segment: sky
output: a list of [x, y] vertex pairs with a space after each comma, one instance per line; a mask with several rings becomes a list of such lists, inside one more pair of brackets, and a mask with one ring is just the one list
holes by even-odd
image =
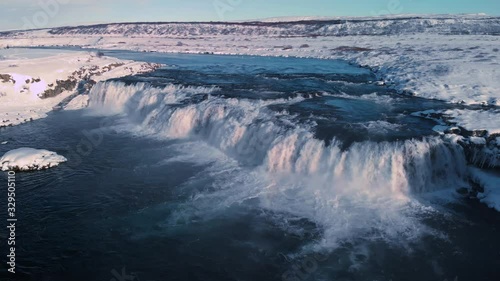
[[500, 16], [500, 0], [349, 0], [0, 0], [0, 30], [12, 30], [86, 24], [118, 22], [155, 21], [231, 21], [290, 16], [375, 16], [391, 14], [442, 14], [483, 13]]

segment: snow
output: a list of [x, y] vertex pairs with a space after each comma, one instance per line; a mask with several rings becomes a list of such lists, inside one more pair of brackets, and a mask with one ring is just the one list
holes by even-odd
[[471, 167], [469, 171], [473, 180], [484, 188], [484, 192], [478, 196], [481, 201], [486, 204], [491, 208], [494, 208], [495, 210], [500, 212], [500, 175], [488, 172], [475, 168]]
[[[322, 21], [345, 20], [378, 20], [390, 18], [390, 19], [419, 18], [424, 17], [427, 19], [431, 19], [456, 18], [456, 16], [450, 15], [425, 15], [425, 16], [417, 14], [394, 14], [387, 16], [378, 15], [358, 17], [352, 18], [354, 17], [337, 16], [333, 17], [323, 16], [292, 16], [274, 17], [255, 20], [249, 20], [245, 22], [257, 21], [266, 22], [286, 22], [309, 21]], [[464, 14], [460, 15], [460, 18], [466, 18], [470, 19], [481, 18], [488, 18], [488, 15], [483, 13], [478, 13], [474, 14]]]
[[89, 96], [87, 95], [79, 95], [70, 101], [64, 108], [64, 110], [76, 110], [80, 109], [85, 108], [88, 106], [89, 100]]
[[[21, 51], [11, 49], [1, 52], [6, 59], [0, 61], [0, 127], [18, 125], [30, 121], [46, 117], [48, 112], [52, 111], [54, 107], [74, 93], [79, 82], [86, 80], [100, 81], [154, 70], [158, 65], [139, 62], [120, 60], [115, 58], [95, 56], [88, 52], [57, 51], [39, 50], [34, 50], [31, 56], [25, 55], [25, 50]], [[53, 97], [46, 97], [47, 93], [61, 89], [61, 93]], [[84, 103], [81, 97], [69, 106], [77, 107], [78, 102]], [[75, 81], [67, 84], [75, 88], [67, 88], [65, 81]]]
[[479, 137], [470, 137], [469, 140], [470, 142], [475, 144], [478, 145], [486, 145], [487, 143], [485, 138]]
[[442, 119], [442, 115], [443, 111], [442, 110], [438, 110], [430, 109], [431, 110], [427, 110], [415, 112], [411, 113], [412, 116], [424, 118], [432, 120], [439, 124], [441, 126], [437, 126], [433, 129], [435, 129], [438, 131], [445, 128], [443, 127], [448, 125]]
[[486, 130], [490, 134], [500, 134], [500, 110], [493, 109], [487, 110], [481, 110], [459, 109], [452, 110], [448, 110], [444, 112], [444, 115], [448, 116], [450, 122], [453, 122], [462, 127], [470, 131], [479, 130]]
[[2, 171], [14, 170], [19, 171], [24, 171], [41, 170], [46, 169], [57, 166], [61, 163], [68, 161], [66, 158], [57, 154], [57, 153], [46, 150], [29, 148], [17, 148], [19, 149], [12, 150], [6, 153], [0, 160], [1, 167]]

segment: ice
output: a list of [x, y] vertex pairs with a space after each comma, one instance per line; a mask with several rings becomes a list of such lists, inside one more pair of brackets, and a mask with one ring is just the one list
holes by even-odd
[[15, 170], [16, 171], [21, 171], [42, 170], [54, 167], [59, 165], [59, 164], [68, 161], [65, 157], [58, 155], [57, 153], [46, 150], [29, 148], [17, 148], [19, 149], [12, 150], [8, 152], [0, 159], [0, 163], [3, 171]]

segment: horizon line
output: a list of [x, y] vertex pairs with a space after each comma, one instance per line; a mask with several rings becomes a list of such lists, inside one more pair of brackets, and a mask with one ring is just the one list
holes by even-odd
[[391, 14], [372, 16], [306, 16], [287, 16], [271, 17], [256, 19], [230, 20], [198, 21], [121, 21], [111, 22], [103, 21], [83, 23], [77, 23], [73, 25], [64, 25], [30, 29], [14, 29], [0, 30], [0, 33], [19, 32], [28, 31], [45, 30], [63, 28], [89, 27], [101, 25], [124, 24], [241, 24], [264, 23], [270, 24], [274, 23], [278, 24], [289, 23], [312, 22], [325, 22], [337, 20], [366, 20], [389, 19], [395, 19], [409, 17], [421, 18], [430, 17], [440, 17], [453, 16], [458, 17], [477, 16], [495, 18], [500, 18], [500, 15], [493, 15], [485, 13], [460, 13], [438, 14], [426, 14], [405, 13], [401, 14]]

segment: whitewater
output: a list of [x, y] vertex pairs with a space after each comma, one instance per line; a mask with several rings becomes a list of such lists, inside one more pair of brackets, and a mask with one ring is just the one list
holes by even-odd
[[[430, 234], [439, 235], [438, 231], [426, 226], [420, 222], [420, 218], [436, 211], [433, 205], [419, 202], [419, 195], [446, 190], [452, 195], [458, 188], [467, 187], [468, 167], [463, 148], [452, 139], [434, 134], [416, 138], [406, 138], [387, 141], [373, 141], [368, 139], [350, 143], [341, 140], [342, 135], [349, 134], [348, 130], [338, 132], [339, 137], [325, 138], [318, 137], [318, 122], [325, 120], [330, 123], [341, 122], [319, 115], [314, 107], [321, 107], [320, 101], [306, 112], [307, 118], [302, 118], [290, 109], [317, 100], [371, 100], [374, 104], [393, 97], [368, 93], [360, 96], [343, 94], [341, 99], [330, 92], [302, 93], [277, 93], [272, 89], [259, 90], [265, 97], [253, 97], [231, 91], [225, 85], [191, 86], [170, 83], [154, 86], [147, 82], [109, 81], [96, 84], [90, 92], [89, 108], [93, 114], [123, 116], [122, 129], [141, 136], [159, 139], [184, 140], [185, 144], [179, 147], [180, 159], [215, 165], [206, 172], [216, 175], [217, 181], [212, 186], [193, 191], [192, 200], [185, 203], [194, 207], [195, 213], [178, 213], [171, 219], [174, 223], [179, 217], [200, 216], [208, 220], [231, 206], [253, 202], [261, 208], [294, 218], [304, 218], [318, 225], [322, 230], [322, 239], [305, 246], [304, 251], [332, 250], [349, 241], [360, 239], [381, 239], [389, 243], [406, 243]], [[358, 127], [360, 131], [375, 125], [375, 131], [388, 128], [387, 136], [406, 124], [394, 125], [385, 121], [369, 121]], [[271, 80], [291, 80], [296, 83], [302, 79], [321, 80], [321, 76], [295, 73], [291, 78], [286, 74], [273, 76]], [[156, 79], [164, 73], [153, 74]], [[364, 84], [358, 80], [356, 87]], [[331, 85], [331, 80], [322, 83]]]

